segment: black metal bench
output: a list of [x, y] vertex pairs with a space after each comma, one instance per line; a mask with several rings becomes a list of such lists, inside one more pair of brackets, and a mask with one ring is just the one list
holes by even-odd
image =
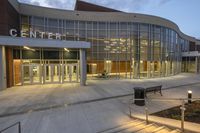
[[150, 92], [154, 92], [154, 95], [157, 91], [158, 92], [161, 94], [162, 97], [162, 85], [158, 85], [160, 86], [154, 86], [145, 88], [145, 95], [147, 98], [146, 94]]

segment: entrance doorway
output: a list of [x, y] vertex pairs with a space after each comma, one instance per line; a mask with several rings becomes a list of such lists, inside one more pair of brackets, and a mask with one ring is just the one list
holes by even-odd
[[24, 64], [26, 65], [22, 65], [22, 84], [40, 84], [41, 82], [41, 66], [36, 64], [26, 64], [28, 65]]
[[75, 64], [69, 64], [63, 65], [62, 70], [63, 77], [62, 75], [63, 78], [62, 81], [65, 82], [78, 82], [78, 77], [79, 73], [78, 64], [77, 63]]
[[60, 70], [60, 65], [56, 64], [45, 64], [44, 67], [44, 83], [60, 83], [61, 79]]
[[43, 64], [45, 65], [37, 64], [23, 64], [19, 66], [21, 66], [21, 70], [20, 71], [22, 76], [21, 77], [21, 82], [19, 82], [23, 85], [34, 84], [41, 84], [56, 83], [60, 83], [75, 82], [79, 82], [79, 64], [77, 63], [72, 63], [68, 64]]

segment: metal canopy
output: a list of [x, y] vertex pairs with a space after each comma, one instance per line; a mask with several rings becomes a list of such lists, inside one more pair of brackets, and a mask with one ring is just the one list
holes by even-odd
[[91, 46], [89, 42], [79, 41], [69, 41], [61, 40], [45, 39], [28, 38], [18, 37], [2, 36], [0, 36], [0, 45], [7, 46], [27, 46], [32, 47], [53, 48], [73, 48], [86, 49], [91, 47]]

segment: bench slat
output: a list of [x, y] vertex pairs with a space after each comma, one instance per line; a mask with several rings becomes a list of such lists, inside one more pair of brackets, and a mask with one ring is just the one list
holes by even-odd
[[157, 92], [161, 92], [160, 93], [162, 97], [162, 91], [161, 93], [162, 88], [161, 90], [162, 86], [163, 85], [158, 85], [160, 86], [154, 86], [145, 88], [145, 96], [147, 92], [155, 92], [153, 93]]

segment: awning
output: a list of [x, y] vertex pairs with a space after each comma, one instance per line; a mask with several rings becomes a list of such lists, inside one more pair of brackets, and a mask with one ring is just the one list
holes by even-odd
[[34, 47], [51, 48], [75, 48], [82, 49], [80, 48], [87, 49], [91, 47], [91, 46], [89, 42], [81, 41], [69, 41], [63, 40], [47, 39], [42, 39], [30, 38], [16, 37], [4, 36], [0, 36], [0, 45], [7, 46], [23, 46]]

